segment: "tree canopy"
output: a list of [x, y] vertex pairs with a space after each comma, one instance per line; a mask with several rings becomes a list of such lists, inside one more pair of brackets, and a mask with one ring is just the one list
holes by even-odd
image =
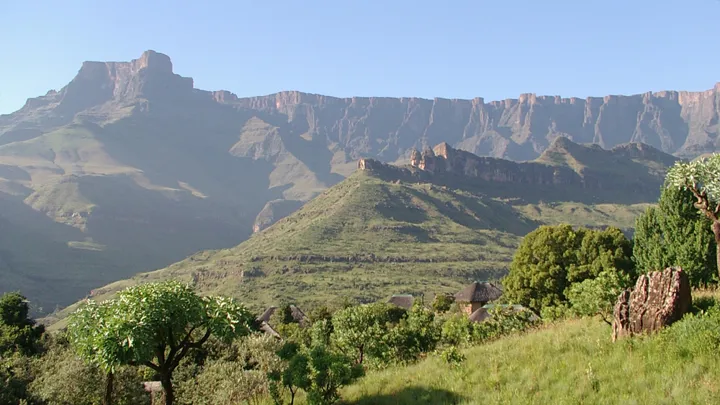
[[617, 271], [628, 275], [634, 279], [634, 265], [632, 259], [632, 244], [618, 228], [610, 227], [604, 230], [594, 230], [583, 228], [574, 229], [571, 225], [558, 225], [554, 226], [542, 226], [525, 236], [513, 258], [508, 276], [503, 281], [505, 298], [510, 302], [521, 304], [537, 311], [545, 307], [558, 305], [567, 302], [566, 291], [573, 284], [597, 277], [602, 271]]
[[710, 220], [710, 228], [713, 233], [716, 244], [716, 267], [720, 272], [720, 154], [714, 154], [708, 158], [704, 157], [691, 162], [678, 162], [669, 170], [666, 178], [667, 186], [690, 191], [695, 198], [693, 205]]
[[695, 197], [691, 191], [672, 187], [663, 189], [657, 206], [648, 208], [644, 214], [637, 218], [634, 237], [633, 256], [639, 273], [663, 269], [670, 266], [679, 266], [687, 273], [692, 286], [700, 286], [714, 281], [717, 270], [717, 266], [714, 237], [711, 228], [712, 222], [694, 207]]
[[245, 307], [228, 298], [220, 297], [199, 297], [189, 285], [173, 281], [144, 284], [121, 291], [114, 299], [100, 303], [89, 300], [72, 315], [68, 326], [70, 340], [84, 358], [100, 366], [112, 375], [116, 367], [126, 364], [144, 365], [155, 371], [159, 377], [165, 392], [166, 404], [172, 404], [174, 399], [172, 383], [172, 373], [191, 349], [200, 348], [212, 335], [221, 340], [228, 341], [236, 337], [249, 333], [254, 323], [254, 317]]
[[36, 354], [39, 349], [38, 343], [44, 331], [43, 325], [35, 325], [35, 321], [30, 318], [30, 308], [26, 297], [17, 292], [3, 294], [0, 298], [0, 355], [9, 352], [17, 352], [23, 355], [29, 355]]

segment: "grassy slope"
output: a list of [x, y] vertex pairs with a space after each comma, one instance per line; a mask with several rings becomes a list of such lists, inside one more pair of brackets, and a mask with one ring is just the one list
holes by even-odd
[[[442, 292], [454, 292], [471, 280], [495, 279], [503, 276], [522, 236], [542, 223], [566, 222], [578, 225], [610, 225], [625, 227], [643, 206], [585, 205], [577, 203], [563, 203], [552, 205], [513, 205], [466, 191], [455, 190], [428, 184], [384, 181], [363, 172], [358, 172], [305, 205], [300, 210], [234, 248], [198, 253], [165, 269], [139, 275], [96, 290], [96, 298], [105, 299], [120, 289], [137, 283], [174, 278], [190, 281], [202, 292], [236, 296], [256, 310], [272, 304], [291, 302], [306, 306], [344, 298], [364, 302], [384, 299], [395, 292], [430, 296]], [[62, 318], [72, 307], [55, 315]]]
[[435, 355], [410, 367], [399, 367], [371, 373], [354, 385], [347, 388], [343, 394], [347, 404], [546, 404], [703, 404], [716, 403], [720, 398], [720, 364], [713, 355], [695, 353], [689, 358], [683, 357], [663, 344], [657, 337], [632, 339], [614, 343], [610, 341], [610, 327], [597, 320], [573, 320], [560, 323], [526, 334], [504, 338], [495, 342], [466, 350], [467, 361], [458, 368], [452, 368]]

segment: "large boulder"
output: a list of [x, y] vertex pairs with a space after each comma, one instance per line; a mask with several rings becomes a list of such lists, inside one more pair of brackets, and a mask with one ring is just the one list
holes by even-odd
[[612, 337], [613, 341], [624, 336], [631, 336], [635, 334], [652, 333], [681, 319], [683, 315], [689, 311], [692, 304], [691, 289], [687, 275], [681, 268], [676, 267], [650, 273], [640, 276], [633, 289], [628, 289], [620, 294], [614, 309], [614, 313]]

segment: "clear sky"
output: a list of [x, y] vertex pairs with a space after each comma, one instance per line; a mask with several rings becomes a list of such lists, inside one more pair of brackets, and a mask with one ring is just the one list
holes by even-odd
[[208, 90], [227, 89], [241, 96], [262, 95], [282, 90], [296, 90], [338, 96], [403, 96], [500, 99], [516, 97], [521, 93], [586, 97], [672, 89], [707, 90], [720, 80], [720, 0], [411, 0], [229, 0], [225, 1], [141, 0], [0, 0], [0, 113], [8, 113], [21, 107], [27, 98], [44, 94], [48, 89], [59, 89], [72, 79], [84, 60], [129, 61], [149, 48], [170, 55], [177, 73], [195, 78], [195, 87]]

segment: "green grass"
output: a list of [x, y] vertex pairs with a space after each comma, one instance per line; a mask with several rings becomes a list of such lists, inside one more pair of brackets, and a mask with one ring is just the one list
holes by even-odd
[[[508, 337], [486, 345], [471, 348], [464, 351], [467, 358], [461, 366], [454, 369], [435, 355], [410, 367], [398, 367], [370, 373], [356, 384], [345, 389], [343, 396], [346, 404], [565, 404], [702, 404], [717, 403], [720, 398], [720, 365], [714, 352], [691, 351], [684, 354], [674, 348], [685, 343], [681, 334], [669, 330], [666, 337], [635, 338], [612, 343], [610, 339], [610, 327], [599, 321], [586, 319], [566, 321], [525, 334]], [[680, 330], [685, 326], [677, 323], [676, 329]]]

